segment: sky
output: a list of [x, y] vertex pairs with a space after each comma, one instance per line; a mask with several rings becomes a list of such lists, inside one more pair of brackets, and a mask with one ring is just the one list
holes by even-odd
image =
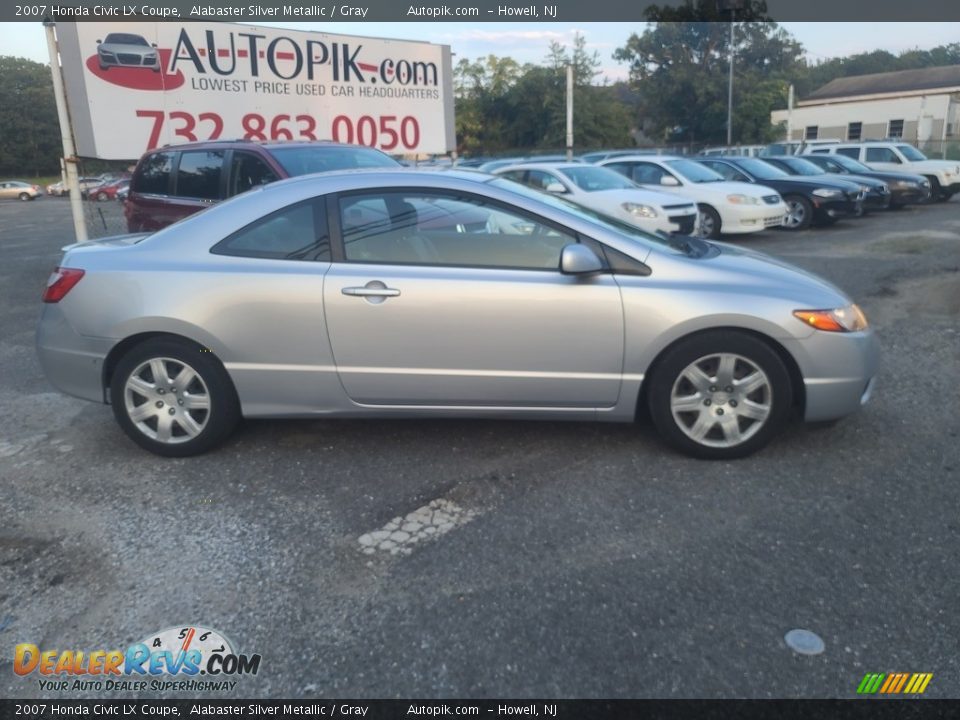
[[[262, 23], [302, 30], [320, 30], [345, 34], [424, 41], [451, 45], [455, 63], [461, 57], [473, 59], [491, 54], [512, 57], [521, 63], [539, 63], [545, 58], [551, 39], [569, 46], [576, 32], [583, 33], [589, 50], [596, 50], [601, 60], [601, 73], [610, 81], [627, 78], [627, 66], [612, 59], [613, 50], [623, 45], [631, 33], [643, 31], [645, 24], [603, 23], [446, 23], [442, 22], [404, 23], [351, 22], [321, 23]], [[960, 40], [960, 23], [818, 23], [784, 22], [782, 26], [801, 42], [811, 60], [821, 60], [879, 49], [887, 50], [895, 54], [908, 49], [926, 49]], [[39, 23], [0, 23], [0, 54], [21, 56], [40, 62], [48, 62], [44, 30]]]

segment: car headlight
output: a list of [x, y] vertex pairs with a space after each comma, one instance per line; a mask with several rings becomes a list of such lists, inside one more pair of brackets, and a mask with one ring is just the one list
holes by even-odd
[[818, 188], [811, 193], [817, 197], [824, 198], [830, 198], [843, 197], [844, 194], [842, 190], [827, 188]]
[[893, 184], [898, 187], [905, 188], [909, 188], [918, 187], [918, 183], [914, 181], [904, 180], [896, 181]]
[[855, 332], [865, 330], [868, 326], [868, 321], [862, 311], [855, 303], [842, 308], [823, 310], [796, 310], [792, 314], [805, 323], [819, 330], [831, 332]]
[[652, 207], [644, 204], [628, 203], [623, 203], [621, 207], [627, 212], [637, 217], [652, 218], [658, 217], [656, 210]]
[[754, 205], [760, 204], [760, 199], [755, 197], [748, 196], [741, 194], [731, 194], [727, 196], [727, 200], [731, 203], [735, 204]]

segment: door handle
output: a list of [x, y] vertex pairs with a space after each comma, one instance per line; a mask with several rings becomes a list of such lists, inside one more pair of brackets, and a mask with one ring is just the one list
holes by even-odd
[[349, 296], [366, 297], [395, 297], [401, 295], [400, 290], [386, 287], [347, 287], [342, 289], [342, 294]]

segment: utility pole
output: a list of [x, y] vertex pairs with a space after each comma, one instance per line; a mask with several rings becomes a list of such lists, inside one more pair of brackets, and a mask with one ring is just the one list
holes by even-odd
[[66, 181], [65, 187], [68, 191], [75, 232], [76, 241], [81, 242], [88, 239], [84, 217], [77, 168], [77, 160], [60, 64], [55, 31], [55, 23], [49, 18], [43, 22], [45, 28], [58, 117], [61, 135]]
[[733, 93], [734, 71], [734, 37], [735, 15], [736, 11], [735, 7], [731, 7], [730, 36], [729, 63], [728, 96], [727, 131], [727, 147], [732, 146], [732, 113]]
[[566, 156], [569, 163], [573, 158], [573, 103], [574, 81], [573, 65], [569, 63], [566, 67]]

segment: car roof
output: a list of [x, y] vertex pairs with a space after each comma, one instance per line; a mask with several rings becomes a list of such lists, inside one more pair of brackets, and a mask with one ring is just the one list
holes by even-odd
[[514, 169], [546, 169], [559, 170], [567, 168], [575, 168], [579, 169], [597, 167], [599, 167], [588, 163], [560, 161], [522, 161], [503, 167], [496, 169], [499, 171]]
[[287, 141], [277, 140], [257, 141], [240, 138], [231, 139], [213, 140], [165, 145], [154, 149], [148, 152], [174, 151], [179, 150], [202, 149], [213, 147], [225, 147], [234, 146], [248, 148], [261, 147], [265, 148], [286, 147], [305, 147], [309, 146], [332, 147], [345, 147], [383, 152], [377, 149], [362, 145], [337, 142], [330, 140], [297, 140]]

